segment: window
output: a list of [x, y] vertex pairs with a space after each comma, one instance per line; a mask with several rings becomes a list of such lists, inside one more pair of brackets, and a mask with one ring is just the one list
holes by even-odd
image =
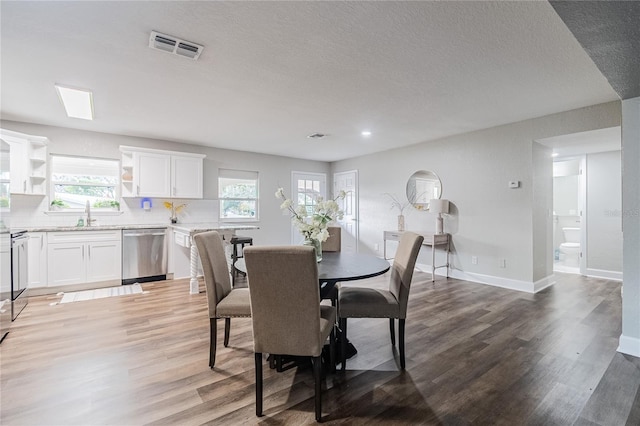
[[119, 164], [117, 160], [100, 159], [94, 158], [51, 155], [51, 201], [60, 208], [67, 209], [84, 209], [88, 200], [92, 208], [104, 208], [108, 209], [119, 208]]
[[250, 220], [258, 221], [258, 173], [250, 171], [242, 171], [236, 170], [220, 169], [218, 180], [219, 214], [220, 221], [237, 221]]

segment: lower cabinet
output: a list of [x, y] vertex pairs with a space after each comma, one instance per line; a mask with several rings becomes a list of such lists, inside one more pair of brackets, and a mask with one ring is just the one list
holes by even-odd
[[47, 260], [48, 268], [48, 286], [58, 286], [114, 280], [121, 280], [121, 231], [72, 231], [70, 232], [55, 232], [49, 233], [48, 240]]
[[34, 288], [47, 287], [47, 232], [29, 232], [27, 235], [29, 236], [28, 247], [28, 288]]

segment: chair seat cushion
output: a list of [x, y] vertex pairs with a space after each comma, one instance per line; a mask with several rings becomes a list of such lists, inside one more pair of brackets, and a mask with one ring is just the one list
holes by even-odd
[[250, 297], [249, 288], [237, 288], [239, 289], [234, 289], [221, 301], [216, 305], [216, 312], [217, 316], [222, 318], [231, 317], [251, 317]]
[[399, 318], [400, 310], [398, 302], [391, 292], [387, 290], [368, 288], [342, 286], [339, 290], [338, 301], [339, 317], [344, 318]]

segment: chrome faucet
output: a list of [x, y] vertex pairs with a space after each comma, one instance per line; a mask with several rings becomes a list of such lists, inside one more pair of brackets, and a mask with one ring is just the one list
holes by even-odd
[[91, 212], [90, 203], [88, 199], [86, 202], [85, 212], [87, 215], [85, 226], [92, 226], [92, 222], [96, 221], [94, 220], [96, 219], [91, 219]]

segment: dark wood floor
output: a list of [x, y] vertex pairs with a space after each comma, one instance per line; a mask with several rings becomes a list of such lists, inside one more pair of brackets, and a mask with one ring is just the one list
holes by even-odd
[[[620, 283], [561, 274], [556, 285], [534, 295], [440, 277], [433, 285], [425, 273], [415, 273], [407, 323], [407, 370], [400, 372], [389, 341], [387, 320], [351, 320], [349, 334], [359, 353], [348, 363], [346, 375], [327, 375], [324, 397], [324, 421], [337, 424], [521, 425], [609, 425], [640, 424], [640, 360], [616, 353], [621, 321]], [[255, 418], [251, 322], [247, 319], [233, 320], [230, 348], [219, 347], [215, 371], [208, 368], [208, 320], [205, 294], [189, 295], [187, 280], [143, 284], [146, 294], [54, 305], [59, 296], [34, 296], [0, 347], [1, 425], [30, 425], [251, 424], [314, 424], [312, 375], [309, 369], [292, 369], [279, 374], [265, 367], [265, 418]], [[386, 276], [367, 281], [371, 285], [386, 286]]]

